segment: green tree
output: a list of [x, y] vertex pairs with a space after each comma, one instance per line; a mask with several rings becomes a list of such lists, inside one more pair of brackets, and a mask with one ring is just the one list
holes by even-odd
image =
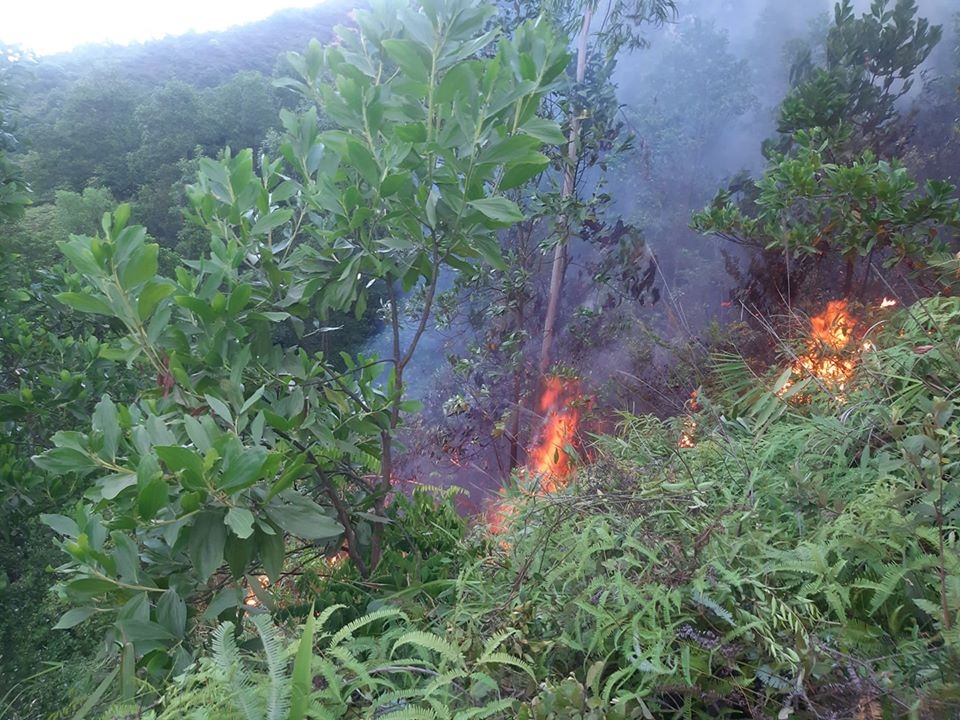
[[18, 142], [13, 133], [12, 113], [14, 109], [10, 96], [12, 77], [17, 70], [16, 63], [18, 56], [15, 50], [0, 45], [0, 223], [14, 220], [22, 216], [23, 209], [29, 202], [29, 189], [18, 166], [9, 158], [9, 154], [18, 149]]
[[[129, 225], [128, 205], [104, 218], [102, 237], [75, 236], [60, 247], [86, 281], [83, 290], [62, 293], [59, 300], [82, 312], [105, 316], [127, 329], [122, 339], [100, 355], [138, 366], [157, 384], [135, 398], [100, 398], [89, 431], [56, 433], [53, 448], [35, 458], [38, 467], [54, 475], [80, 475], [88, 486], [84, 502], [71, 513], [48, 516], [68, 557], [60, 590], [77, 605], [58, 624], [67, 628], [102, 610], [111, 610], [111, 646], [119, 653], [123, 695], [133, 694], [133, 670], [138, 663], [155, 679], [189, 662], [193, 622], [241, 612], [239, 586], [255, 568], [277, 581], [287, 557], [303, 546], [333, 553], [345, 546], [361, 575], [369, 575], [382, 557], [381, 537], [391, 486], [393, 439], [404, 410], [404, 372], [427, 325], [441, 271], [469, 272], [476, 261], [502, 265], [496, 233], [524, 216], [503, 194], [549, 162], [538, 149], [559, 135], [557, 124], [538, 118], [536, 109], [566, 65], [566, 52], [544, 25], [522, 24], [509, 39], [484, 30], [492, 9], [468, 0], [357, 13], [358, 31], [340, 30], [339, 43], [289, 58], [300, 78], [287, 83], [319, 103], [341, 129], [321, 133], [315, 111], [282, 114], [286, 132], [279, 159], [264, 159], [256, 171], [251, 150], [200, 161], [199, 181], [188, 192], [198, 221], [211, 234], [210, 255], [176, 269], [176, 279], [158, 276], [158, 248], [140, 227]], [[395, 339], [387, 387], [377, 385], [382, 366], [373, 359], [342, 357], [345, 372], [322, 356], [272, 344], [272, 326], [329, 311], [363, 312], [375, 282], [383, 282]], [[400, 292], [423, 286], [424, 302], [409, 343], [400, 337]]]
[[596, 109], [583, 101], [588, 61], [591, 56], [609, 62], [623, 48], [635, 49], [644, 45], [644, 39], [638, 28], [645, 23], [664, 24], [676, 11], [674, 0], [615, 0], [606, 11], [600, 31], [591, 31], [598, 8], [595, 2], [587, 0], [582, 2], [546, 4], [551, 16], [568, 31], [577, 33], [576, 66], [573, 89], [569, 92], [565, 105], [567, 124], [566, 151], [562, 166], [561, 212], [558, 222], [558, 233], [553, 255], [553, 262], [543, 330], [539, 365], [540, 373], [544, 375], [550, 365], [564, 278], [568, 262], [567, 246], [572, 232], [573, 219], [570, 212], [575, 196], [578, 166], [583, 152], [583, 138], [581, 132], [584, 121]]
[[790, 138], [797, 132], [818, 127], [836, 134], [854, 152], [868, 148], [881, 156], [900, 151], [909, 130], [901, 124], [896, 102], [913, 88], [915, 74], [942, 37], [942, 28], [917, 15], [918, 9], [915, 0], [896, 0], [892, 8], [890, 0], [873, 0], [869, 11], [857, 18], [851, 0], [843, 0], [835, 5], [833, 23], [824, 41], [822, 64], [814, 63], [813, 52], [808, 50], [797, 58], [791, 73], [797, 83], [781, 104], [778, 129], [783, 137], [782, 151], [788, 147]]

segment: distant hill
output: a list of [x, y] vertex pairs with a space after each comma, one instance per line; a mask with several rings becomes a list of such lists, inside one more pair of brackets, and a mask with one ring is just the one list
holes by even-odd
[[239, 71], [254, 70], [269, 76], [273, 73], [280, 55], [291, 50], [302, 51], [311, 39], [330, 40], [334, 25], [349, 23], [349, 13], [357, 4], [331, 0], [312, 8], [283, 10], [262, 21], [236, 26], [220, 32], [190, 33], [132, 45], [91, 45], [41, 59], [36, 68], [40, 83], [69, 81], [89, 74], [114, 73], [137, 84], [156, 85], [172, 80], [179, 80], [198, 88], [215, 86], [223, 83]]

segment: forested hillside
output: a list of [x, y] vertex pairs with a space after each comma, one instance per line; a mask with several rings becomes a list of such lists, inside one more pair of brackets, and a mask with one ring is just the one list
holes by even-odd
[[754, 0], [734, 10], [703, 0], [486, 4], [472, 0], [418, 0], [360, 8], [326, 5], [227, 30], [127, 47], [90, 47], [43, 59], [10, 48], [0, 69], [0, 711], [0, 718], [131, 718], [940, 718], [960, 715], [960, 412], [960, 193], [960, 14], [948, 2], [903, 0], [794, 4]]

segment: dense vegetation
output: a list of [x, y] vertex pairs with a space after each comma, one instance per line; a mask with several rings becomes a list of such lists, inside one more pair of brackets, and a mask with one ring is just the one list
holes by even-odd
[[[262, 26], [98, 54], [94, 49], [36, 63], [10, 52], [0, 75], [0, 693], [0, 718], [368, 718], [955, 717], [960, 710], [960, 447], [960, 198], [950, 176], [960, 161], [960, 39], [908, 0], [876, 0], [860, 15], [847, 0], [793, 39], [774, 32], [770, 2], [753, 39], [732, 39], [708, 21], [709, 4], [646, 0], [612, 3], [605, 21], [589, 3], [491, 5], [468, 0], [429, 0], [342, 15], [337, 9], [280, 15]], [[765, 103], [776, 109], [756, 178], [721, 171], [713, 153]], [[749, 80], [749, 51], [763, 33], [788, 46], [777, 98]], [[456, 482], [493, 456], [505, 489], [470, 516]], [[383, 354], [365, 354], [361, 340], [380, 331]], [[452, 345], [433, 340], [435, 324], [460, 334]], [[428, 367], [434, 388], [410, 398]], [[725, 244], [687, 235], [686, 225]]]

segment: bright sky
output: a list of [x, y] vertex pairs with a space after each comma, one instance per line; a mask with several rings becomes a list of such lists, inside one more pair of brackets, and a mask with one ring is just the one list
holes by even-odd
[[5, 5], [0, 15], [0, 44], [19, 45], [34, 51], [38, 55], [46, 55], [68, 50], [86, 43], [109, 43], [124, 44], [186, 33], [192, 30], [203, 32], [221, 29], [265, 18], [282, 8], [316, 6], [323, 0], [163, 0], [159, 2], [152, 0], [16, 0]]

